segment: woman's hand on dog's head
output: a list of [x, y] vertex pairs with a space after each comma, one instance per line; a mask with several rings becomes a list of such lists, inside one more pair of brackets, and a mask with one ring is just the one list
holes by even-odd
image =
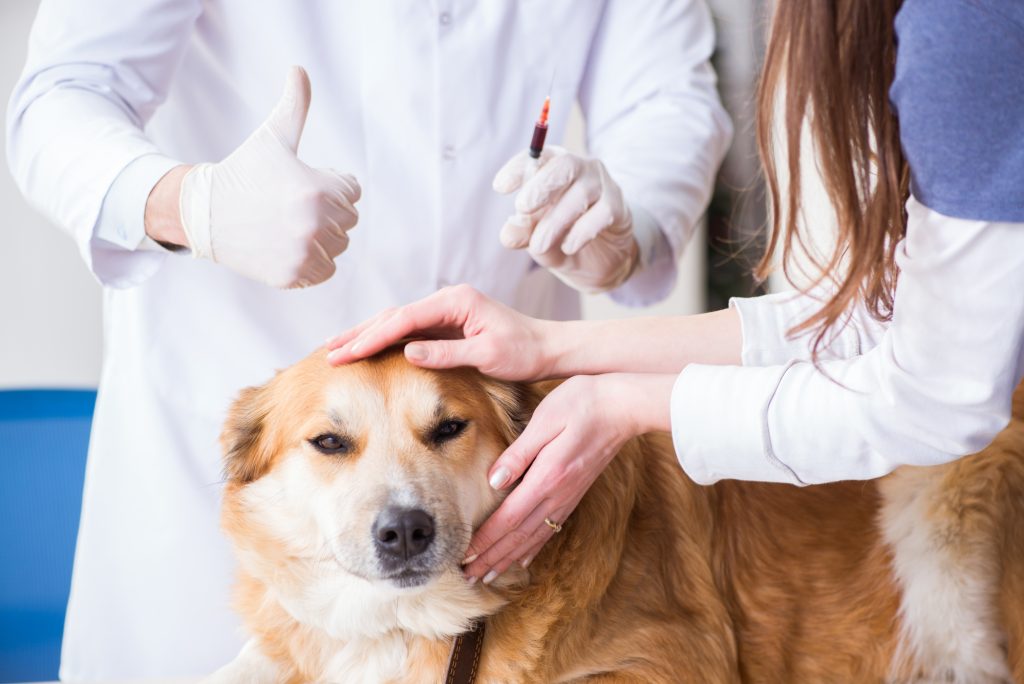
[[531, 318], [489, 298], [466, 284], [442, 289], [426, 298], [405, 306], [386, 310], [326, 342], [329, 364], [339, 365], [368, 357], [409, 337], [428, 338], [407, 343], [404, 356], [414, 365], [436, 369], [471, 366], [492, 377], [514, 381], [532, 381], [552, 377], [548, 348], [554, 323]]

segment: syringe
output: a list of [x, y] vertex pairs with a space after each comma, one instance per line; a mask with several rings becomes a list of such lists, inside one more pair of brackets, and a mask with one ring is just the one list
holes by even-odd
[[[548, 120], [550, 108], [550, 96], [546, 96], [539, 118], [536, 122], [528, 151], [528, 158], [522, 169], [520, 182], [524, 184], [535, 175], [540, 165], [540, 160], [548, 128]], [[519, 249], [527, 246], [536, 219], [530, 215], [517, 213], [506, 221], [501, 231], [500, 236], [501, 243], [506, 247], [514, 249]]]
[[529, 149], [529, 156], [534, 159], [539, 159], [543, 149], [546, 136], [548, 129], [548, 121], [550, 106], [550, 96], [546, 96], [540, 115], [535, 125]]

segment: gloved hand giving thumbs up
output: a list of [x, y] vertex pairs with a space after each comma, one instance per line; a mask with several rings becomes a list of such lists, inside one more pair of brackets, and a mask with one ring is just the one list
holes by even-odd
[[311, 97], [309, 79], [302, 67], [292, 67], [281, 99], [264, 123], [222, 162], [195, 165], [184, 177], [179, 195], [181, 223], [194, 256], [208, 258], [250, 278], [280, 288], [304, 287], [325, 281], [335, 273], [334, 258], [344, 251], [348, 244], [347, 231], [357, 223], [358, 213], [354, 206], [362, 191], [354, 177], [329, 169], [312, 169], [297, 158], [296, 153], [305, 122]]

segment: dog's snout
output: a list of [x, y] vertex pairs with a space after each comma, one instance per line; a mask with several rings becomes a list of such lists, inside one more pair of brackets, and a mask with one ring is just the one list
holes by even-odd
[[429, 547], [435, 536], [434, 520], [429, 514], [420, 509], [389, 507], [379, 514], [373, 526], [374, 541], [378, 548], [384, 553], [398, 559], [405, 560], [422, 553]]

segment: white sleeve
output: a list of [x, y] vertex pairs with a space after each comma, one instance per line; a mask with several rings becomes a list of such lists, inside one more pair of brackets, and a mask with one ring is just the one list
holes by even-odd
[[697, 482], [708, 483], [727, 478], [807, 484], [879, 477], [902, 465], [932, 465], [947, 462], [984, 448], [1009, 421], [1013, 391], [1024, 375], [1024, 224], [964, 220], [945, 217], [912, 200], [908, 204], [908, 234], [897, 250], [897, 264], [900, 270], [892, 322], [876, 347], [854, 359], [823, 361], [821, 372], [805, 360], [764, 367], [689, 366], [679, 375], [672, 396], [672, 432], [677, 454], [684, 469]]
[[162, 156], [143, 131], [144, 125], [163, 100], [201, 9], [199, 0], [143, 0], [125, 3], [114, 0], [43, 0], [31, 32], [26, 67], [12, 95], [7, 114], [8, 163], [19, 187], [32, 204], [73, 236], [87, 265], [103, 283], [117, 287], [135, 284], [156, 270], [164, 256], [161, 252], [136, 249], [142, 241], [142, 210], [151, 187], [175, 162]]
[[630, 0], [608, 0], [593, 46], [579, 95], [586, 122], [589, 152], [604, 163], [613, 179], [619, 184], [633, 213], [642, 266], [626, 283], [610, 293], [614, 301], [633, 306], [650, 304], [666, 297], [675, 284], [677, 260], [709, 202], [715, 175], [731, 140], [731, 125], [716, 92], [716, 77], [709, 61], [715, 44], [711, 15], [703, 0], [651, 0], [641, 3]]
[[[794, 360], [810, 360], [814, 331], [805, 331], [790, 337], [789, 331], [797, 324], [805, 320], [828, 300], [827, 290], [823, 288], [806, 294], [796, 291], [775, 293], [758, 297], [730, 299], [730, 308], [736, 310], [740, 320], [742, 333], [741, 361], [743, 366], [766, 366], [784, 364]], [[834, 330], [829, 332], [819, 351], [819, 360], [842, 359], [858, 356], [877, 346], [888, 326], [888, 322], [879, 321], [871, 316], [863, 305], [857, 305], [841, 319]]]

